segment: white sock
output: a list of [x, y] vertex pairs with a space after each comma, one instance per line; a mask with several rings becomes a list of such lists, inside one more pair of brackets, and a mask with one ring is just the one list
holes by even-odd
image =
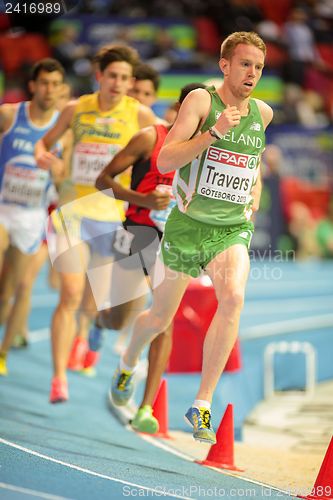
[[121, 371], [134, 372], [136, 367], [131, 367], [125, 364], [122, 357], [121, 356], [119, 363], [119, 368]]
[[195, 399], [193, 405], [191, 406], [198, 408], [206, 408], [210, 410], [211, 408], [211, 403], [209, 401], [203, 400], [199, 400]]

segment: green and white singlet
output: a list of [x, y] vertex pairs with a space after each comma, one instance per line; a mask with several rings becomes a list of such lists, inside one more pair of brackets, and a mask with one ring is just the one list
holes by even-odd
[[[197, 158], [177, 171], [174, 181], [178, 209], [192, 219], [217, 226], [229, 226], [242, 223], [251, 219], [253, 199], [251, 192], [253, 187], [256, 182], [259, 170], [260, 157], [265, 147], [265, 138], [264, 127], [259, 109], [255, 99], [250, 99], [248, 115], [242, 117], [239, 125], [231, 130], [207, 149]], [[226, 107], [213, 87], [208, 89], [212, 99], [211, 108], [208, 116], [201, 128], [202, 133], [215, 124], [220, 115]]]

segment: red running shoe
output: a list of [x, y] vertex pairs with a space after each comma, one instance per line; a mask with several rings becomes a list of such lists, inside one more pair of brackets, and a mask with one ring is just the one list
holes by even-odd
[[87, 340], [80, 337], [76, 337], [73, 342], [72, 347], [69, 358], [67, 368], [74, 371], [79, 371], [83, 369], [84, 365], [84, 361], [88, 350], [88, 344]]
[[86, 355], [84, 361], [84, 369], [89, 368], [96, 366], [100, 358], [100, 352], [89, 350], [86, 353]]
[[67, 381], [61, 379], [57, 377], [53, 377], [51, 385], [49, 402], [53, 404], [58, 403], [66, 402], [69, 398]]

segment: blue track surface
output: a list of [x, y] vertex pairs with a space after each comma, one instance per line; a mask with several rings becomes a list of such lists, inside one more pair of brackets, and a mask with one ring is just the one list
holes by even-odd
[[[9, 377], [0, 379], [0, 466], [0, 497], [4, 499], [47, 498], [69, 498], [81, 500], [95, 499], [104, 500], [129, 496], [175, 498], [220, 498], [263, 497], [262, 486], [203, 467], [154, 446], [120, 424], [107, 409], [106, 396], [110, 376], [116, 363], [112, 350], [113, 335], [109, 336], [96, 377], [89, 378], [76, 374], [69, 374], [70, 390], [70, 402], [62, 405], [49, 405], [48, 398], [51, 370], [49, 342], [46, 335], [57, 295], [47, 290], [44, 271], [36, 283], [33, 299], [33, 309], [30, 324], [32, 342], [28, 350], [11, 352], [9, 358]], [[314, 318], [314, 323], [329, 320], [333, 294], [333, 266], [325, 263], [297, 264], [278, 264], [282, 275], [277, 279], [265, 279], [263, 273], [264, 263], [254, 265], [260, 275], [260, 280], [252, 273], [248, 288], [247, 300], [242, 319], [241, 332], [244, 368], [239, 374], [224, 376], [219, 386], [224, 396], [217, 396], [215, 405], [219, 414], [230, 394], [235, 393], [235, 384], [241, 390], [233, 397], [241, 412], [250, 409], [260, 397], [261, 358], [258, 353], [270, 340], [310, 336], [312, 341], [318, 339], [319, 356], [329, 356], [325, 347], [332, 337], [332, 327], [308, 328], [309, 320], [304, 321], [304, 331], [300, 331], [289, 323], [281, 325], [284, 334], [269, 338], [264, 334], [266, 325], [305, 318]], [[169, 375], [169, 395], [170, 427], [176, 429], [183, 428], [182, 415], [192, 400], [198, 380], [198, 375]], [[324, 362], [321, 375], [321, 379], [332, 377]], [[283, 493], [271, 490], [270, 497], [288, 498]]]

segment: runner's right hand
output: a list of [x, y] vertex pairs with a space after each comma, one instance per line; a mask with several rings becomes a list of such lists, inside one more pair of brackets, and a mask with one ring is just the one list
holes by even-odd
[[239, 110], [236, 106], [231, 106], [227, 105], [225, 109], [221, 114], [216, 122], [214, 126], [217, 131], [222, 135], [225, 135], [230, 129], [239, 125], [241, 117]]
[[45, 152], [36, 158], [36, 161], [38, 168], [45, 170], [51, 170], [52, 165], [59, 159], [56, 156], [50, 152]]
[[143, 201], [144, 205], [143, 206], [150, 209], [155, 210], [163, 210], [167, 208], [169, 204], [170, 200], [170, 198], [169, 193], [155, 190], [145, 194]]

